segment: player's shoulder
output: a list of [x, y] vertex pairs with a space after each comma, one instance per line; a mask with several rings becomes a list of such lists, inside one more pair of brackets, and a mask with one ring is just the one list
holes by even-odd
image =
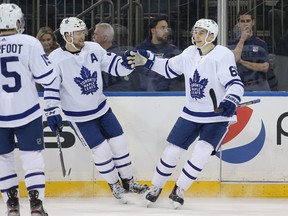
[[19, 43], [35, 45], [33, 44], [37, 43], [35, 44], [40, 44], [40, 41], [36, 38], [33, 36], [25, 34], [15, 34], [14, 36]]
[[213, 53], [216, 53], [216, 55], [220, 56], [224, 55], [222, 56], [229, 54], [233, 55], [233, 52], [227, 47], [220, 45], [216, 45], [214, 49], [216, 51]]
[[224, 46], [220, 45], [216, 45], [212, 52], [209, 53], [209, 56], [213, 59], [217, 61], [223, 61], [221, 60], [229, 58], [229, 56], [234, 59], [234, 55], [232, 51], [228, 48]]
[[103, 48], [98, 43], [89, 41], [85, 41], [85, 48], [90, 49], [103, 50]]
[[63, 59], [61, 58], [65, 55], [63, 55], [65, 52], [63, 48], [64, 47], [60, 47], [56, 49], [51, 52], [48, 57], [50, 58], [48, 59], [53, 59], [53, 61]]
[[182, 54], [184, 55], [189, 54], [190, 56], [191, 53], [195, 53], [199, 52], [196, 46], [195, 45], [191, 45], [189, 46], [185, 49], [183, 50]]

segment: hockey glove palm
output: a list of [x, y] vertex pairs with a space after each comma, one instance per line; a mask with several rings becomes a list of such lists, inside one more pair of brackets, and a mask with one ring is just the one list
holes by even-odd
[[153, 53], [149, 51], [147, 51], [143, 49], [140, 49], [136, 51], [138, 52], [131, 51], [129, 52], [131, 56], [127, 57], [128, 61], [128, 64], [131, 64], [132, 69], [133, 68], [137, 66], [143, 66], [150, 70], [152, 67], [154, 63], [155, 57]]
[[57, 108], [53, 108], [48, 110], [44, 110], [46, 111], [45, 114], [46, 115], [48, 124], [52, 132], [56, 132], [56, 130], [60, 130], [58, 131], [61, 132], [63, 127], [62, 122], [62, 118], [60, 114], [60, 110], [57, 106]]
[[221, 112], [219, 113], [221, 116], [232, 117], [235, 113], [240, 101], [240, 98], [236, 95], [228, 94], [230, 95], [225, 96], [224, 100], [219, 104], [218, 110], [221, 110]]

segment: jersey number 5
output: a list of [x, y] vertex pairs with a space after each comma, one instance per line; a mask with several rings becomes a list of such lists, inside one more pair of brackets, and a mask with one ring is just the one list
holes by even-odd
[[4, 57], [0, 58], [1, 69], [1, 73], [4, 77], [9, 78], [13, 78], [15, 83], [14, 86], [9, 86], [8, 84], [4, 85], [2, 85], [2, 89], [8, 93], [17, 92], [19, 91], [22, 86], [21, 85], [21, 76], [15, 71], [8, 71], [7, 66], [8, 63], [18, 62], [19, 60], [17, 56], [14, 56], [10, 57]]

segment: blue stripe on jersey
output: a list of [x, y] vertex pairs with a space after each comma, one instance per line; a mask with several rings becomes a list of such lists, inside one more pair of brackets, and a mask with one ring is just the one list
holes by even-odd
[[47, 86], [51, 85], [56, 79], [55, 77], [50, 83], [46, 84], [42, 84], [42, 85]]
[[44, 97], [44, 100], [52, 99], [53, 100], [59, 100], [60, 102], [60, 98], [58, 97], [54, 97], [50, 96], [48, 97]]
[[73, 116], [77, 117], [78, 115], [78, 117], [82, 116], [86, 116], [94, 114], [101, 110], [106, 104], [106, 100], [104, 100], [96, 109], [87, 111], [78, 111], [80, 112], [73, 111], [69, 111], [63, 110], [64, 114], [68, 116]]
[[213, 117], [218, 116], [220, 115], [213, 112], [196, 112], [192, 111], [185, 107], [183, 109], [183, 113], [184, 112], [189, 115], [197, 117]]
[[50, 75], [53, 71], [53, 69], [52, 69], [46, 73], [42, 75], [37, 77], [35, 76], [32, 77], [35, 79], [41, 79]]
[[242, 86], [243, 88], [244, 86], [241, 80], [239, 79], [234, 79], [230, 80], [227, 84], [226, 82], [225, 89], [229, 86], [233, 84], [238, 84]]
[[171, 78], [169, 74], [168, 61], [166, 61], [165, 68], [165, 70], [166, 76], [170, 78], [171, 80]]
[[44, 88], [44, 91], [59, 92], [60, 92], [59, 89], [48, 88]]
[[38, 104], [36, 104], [36, 105], [22, 113], [13, 115], [5, 116], [0, 116], [0, 121], [9, 121], [22, 119], [30, 115], [40, 109], [40, 105]]
[[116, 54], [110, 64], [108, 71], [109, 74], [111, 74], [111, 72], [113, 65], [114, 64], [117, 57], [117, 56]]
[[171, 69], [168, 64], [169, 60], [167, 60], [165, 67], [166, 74], [171, 80], [171, 75], [173, 75], [177, 77], [178, 76], [179, 76], [176, 72]]
[[118, 63], [120, 60], [119, 58], [116, 63], [115, 70], [115, 72], [118, 77], [120, 76], [118, 72]]

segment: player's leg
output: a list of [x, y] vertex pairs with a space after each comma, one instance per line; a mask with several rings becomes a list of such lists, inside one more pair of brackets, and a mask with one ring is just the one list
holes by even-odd
[[222, 122], [218, 123], [214, 123], [204, 124], [201, 127], [199, 140], [197, 141], [192, 153], [191, 157], [186, 163], [183, 168], [174, 188], [169, 197], [175, 203], [174, 207], [177, 208], [180, 204], [183, 205], [184, 201], [184, 191], [188, 189], [194, 181], [195, 181], [207, 162], [208, 162], [213, 152], [215, 153], [215, 150], [218, 150], [218, 147], [221, 143], [228, 129], [228, 122]]
[[31, 215], [40, 216], [46, 216], [48, 215], [44, 209], [43, 204], [45, 197], [45, 165], [43, 153], [44, 147], [44, 140], [42, 122], [42, 117], [40, 117], [21, 127], [15, 128], [15, 134], [17, 138], [19, 144], [20, 156], [22, 162], [22, 166], [25, 173], [25, 182], [26, 186], [29, 196], [30, 201]]
[[177, 164], [180, 159], [183, 152], [188, 149], [189, 145], [198, 137], [197, 125], [190, 121], [188, 121], [182, 118], [178, 118], [178, 119], [170, 133], [167, 139], [168, 143], [169, 143], [165, 149], [159, 161], [153, 176], [152, 181], [152, 187], [146, 195], [146, 199], [151, 202], [155, 202], [158, 198], [162, 190], [168, 179], [172, 174], [177, 165]]
[[19, 201], [19, 196], [18, 181], [14, 157], [14, 150], [15, 146], [14, 133], [14, 128], [0, 128], [0, 135], [1, 139], [0, 146], [0, 188], [3, 200], [6, 205], [7, 203], [7, 209], [8, 216], [20, 216]]
[[122, 181], [122, 184], [125, 189], [130, 192], [143, 193], [149, 189], [147, 185], [140, 184], [136, 182], [133, 177], [132, 168], [132, 164], [127, 141], [123, 133], [122, 127], [114, 114], [110, 108], [101, 118], [101, 126], [102, 132], [105, 136], [108, 142], [112, 152], [115, 165], [118, 172]]
[[91, 120], [93, 121], [73, 123], [69, 122], [79, 139], [83, 144], [84, 146], [88, 146], [91, 150], [96, 169], [98, 170], [101, 175], [108, 183], [111, 189], [112, 193], [116, 199], [122, 199], [125, 191], [120, 184], [118, 174], [113, 158], [110, 147], [106, 139], [103, 135], [100, 129], [99, 124], [99, 120]]

